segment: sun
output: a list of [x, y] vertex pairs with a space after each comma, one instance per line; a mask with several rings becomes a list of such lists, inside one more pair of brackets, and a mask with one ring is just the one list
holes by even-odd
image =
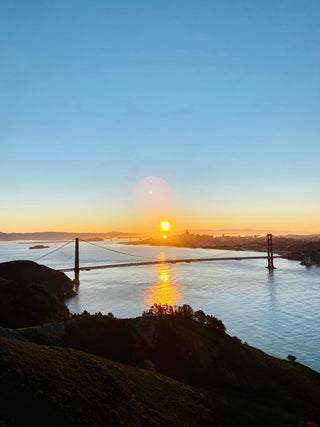
[[163, 231], [167, 231], [169, 230], [171, 226], [169, 222], [167, 221], [163, 221], [160, 223], [160, 227]]

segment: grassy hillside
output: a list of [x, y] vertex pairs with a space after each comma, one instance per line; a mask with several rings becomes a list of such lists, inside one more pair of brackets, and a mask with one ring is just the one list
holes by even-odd
[[133, 319], [111, 319], [106, 316], [81, 315], [65, 321], [66, 333], [63, 344], [136, 366], [153, 366], [156, 371], [205, 391], [215, 409], [217, 399], [224, 402], [235, 416], [250, 417], [256, 421], [261, 418], [271, 425], [279, 421], [293, 425], [299, 420], [316, 420], [320, 422], [320, 374], [298, 363], [272, 357], [254, 348], [242, 343], [235, 337], [219, 333], [211, 328], [189, 319], [178, 316], [150, 316]]
[[74, 350], [55, 347], [40, 346], [36, 344], [25, 343], [6, 338], [0, 337], [0, 392], [2, 397], [0, 401], [0, 420], [8, 425], [84, 426], [105, 426], [109, 425], [124, 426], [185, 426], [208, 425], [212, 416], [207, 408], [205, 399], [201, 393], [187, 386], [153, 372], [137, 369]]
[[[107, 318], [103, 316], [86, 316], [86, 323], [73, 321], [74, 339], [79, 340], [78, 345], [105, 355], [109, 353], [113, 359], [127, 359], [126, 363], [144, 365], [148, 370], [126, 365], [74, 349], [33, 344], [0, 337], [0, 392], [3, 398], [0, 402], [0, 411], [3, 420], [12, 425], [23, 425], [37, 424], [39, 420], [45, 420], [45, 425], [90, 425], [94, 426], [117, 425], [148, 426], [240, 426], [320, 426], [320, 374], [299, 364], [273, 358], [224, 334], [218, 334], [203, 326], [182, 318], [165, 316], [122, 320]], [[179, 378], [181, 382], [162, 376], [163, 371]], [[29, 329], [18, 331], [24, 336], [28, 336]]]
[[[64, 275], [27, 260], [0, 264], [0, 335], [30, 342], [28, 343], [0, 337], [0, 423], [11, 426], [48, 425], [104, 426], [109, 425], [152, 426], [199, 426], [203, 425], [232, 426], [244, 425], [285, 426], [320, 425], [320, 374], [298, 363], [274, 358], [241, 342], [238, 338], [227, 335], [222, 322], [199, 311], [195, 313], [191, 309], [173, 312], [169, 315], [155, 315], [152, 310], [135, 319], [116, 319], [111, 316], [83, 314], [70, 317], [62, 299], [72, 293], [72, 282]], [[53, 344], [66, 348], [48, 347], [44, 344]], [[2, 327], [23, 328], [11, 330]], [[30, 329], [23, 326], [38, 325]], [[53, 320], [57, 322], [42, 325]]]
[[[72, 417], [81, 425], [125, 425], [130, 418], [130, 425], [216, 425], [227, 426], [250, 425], [280, 426], [320, 425], [320, 374], [298, 363], [274, 358], [241, 342], [236, 338], [180, 316], [155, 316], [132, 319], [114, 319], [107, 316], [85, 314], [68, 320], [61, 324], [52, 324], [53, 329], [58, 328], [57, 340], [65, 345], [103, 356], [103, 358], [67, 348], [41, 346], [2, 338], [0, 349], [0, 372], [1, 394], [7, 397], [2, 402], [4, 413], [14, 421], [19, 417], [50, 414], [54, 426]], [[36, 339], [43, 344], [48, 336], [44, 326], [38, 328], [41, 333], [37, 334], [37, 328], [30, 328], [11, 331], [11, 335], [25, 339]], [[114, 421], [111, 417], [112, 408], [118, 408], [120, 414]], [[112, 384], [115, 379], [118, 387], [110, 387], [106, 398], [105, 384]], [[23, 409], [20, 415], [13, 412], [17, 404]], [[163, 374], [179, 379], [181, 383], [165, 378]], [[133, 366], [120, 365], [119, 360]], [[144, 367], [150, 371], [137, 368]]]

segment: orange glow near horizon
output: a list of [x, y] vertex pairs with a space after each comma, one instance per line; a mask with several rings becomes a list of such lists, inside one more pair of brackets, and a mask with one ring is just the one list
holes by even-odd
[[[0, 232], [7, 233], [23, 233], [46, 232], [52, 232], [93, 233], [102, 234], [116, 231], [127, 233], [151, 233], [155, 232], [152, 223], [148, 224], [143, 224], [139, 223], [135, 224], [123, 222], [122, 224], [115, 224], [111, 223], [109, 225], [102, 221], [98, 223], [89, 222], [84, 224], [75, 222], [58, 223], [40, 221], [36, 223], [33, 222], [19, 221], [19, 223], [2, 224]], [[178, 234], [184, 232], [187, 228], [191, 233], [193, 229], [199, 234], [207, 234], [208, 232], [216, 234], [265, 234], [268, 232], [275, 234], [320, 234], [320, 229], [319, 224], [308, 223], [307, 225], [298, 223], [297, 225], [292, 224], [266, 224], [265, 226], [253, 225], [246, 225], [234, 226], [231, 224], [202, 224], [196, 223], [175, 225], [176, 233]]]
[[[167, 232], [160, 227], [160, 223], [168, 214], [162, 213], [155, 215], [141, 215], [131, 210], [109, 211], [106, 215], [106, 211], [98, 212], [94, 215], [91, 210], [87, 212], [83, 209], [80, 214], [72, 211], [59, 215], [53, 209], [47, 212], [44, 208], [35, 212], [27, 210], [23, 211], [18, 209], [10, 217], [0, 216], [1, 223], [0, 232], [9, 233], [58, 232], [67, 232], [106, 233], [115, 231], [129, 233], [156, 233], [160, 231], [161, 235], [167, 235]], [[276, 219], [272, 215], [266, 216], [254, 215], [249, 213], [236, 216], [217, 214], [211, 216], [207, 215], [198, 216], [187, 212], [182, 213], [177, 210], [170, 214], [170, 219], [174, 220], [174, 232], [178, 234], [184, 232], [187, 228], [191, 233], [193, 229], [199, 234], [213, 233], [220, 234], [265, 234], [269, 232], [276, 234], [313, 234], [320, 233], [319, 219], [315, 210], [301, 216], [279, 213]]]

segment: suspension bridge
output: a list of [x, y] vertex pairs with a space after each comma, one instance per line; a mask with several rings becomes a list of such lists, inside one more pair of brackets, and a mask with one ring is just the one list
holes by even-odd
[[[74, 285], [80, 285], [80, 271], [86, 271], [99, 269], [118, 268], [138, 266], [144, 266], [156, 264], [166, 264], [189, 263], [199, 262], [222, 261], [238, 260], [261, 259], [267, 259], [269, 264], [265, 267], [271, 270], [275, 269], [273, 260], [278, 257], [273, 255], [272, 238], [272, 234], [267, 234], [267, 255], [263, 256], [247, 256], [225, 257], [220, 256], [199, 258], [179, 258], [165, 259], [153, 258], [126, 252], [97, 244], [86, 240], [82, 240], [78, 238], [67, 242], [60, 246], [33, 260], [37, 262], [53, 254], [63, 250], [65, 248], [74, 244], [73, 256], [67, 256], [67, 262], [73, 262], [73, 266], [67, 265], [63, 267], [55, 268], [57, 271], [66, 272], [74, 272]], [[113, 262], [105, 263], [103, 258], [98, 264], [94, 262], [94, 259], [90, 261], [92, 265], [80, 265], [80, 260], [79, 243], [81, 242], [92, 246], [118, 255], [119, 254], [135, 258], [135, 260], [130, 262]]]

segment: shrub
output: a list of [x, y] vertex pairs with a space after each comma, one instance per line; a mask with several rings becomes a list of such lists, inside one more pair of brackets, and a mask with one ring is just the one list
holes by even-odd
[[155, 365], [152, 361], [147, 359], [147, 360], [144, 361], [145, 365], [145, 369], [155, 372], [156, 372]]
[[179, 306], [176, 308], [177, 312], [177, 314], [182, 316], [183, 317], [192, 319], [194, 318], [194, 314], [193, 310], [190, 305], [184, 304], [183, 306]]
[[177, 314], [173, 311], [176, 310], [171, 306], [167, 304], [158, 304], [154, 303], [150, 308], [149, 310], [143, 312], [142, 315], [143, 316], [156, 316], [166, 314]]
[[199, 311], [194, 312], [194, 319], [201, 323], [205, 323], [206, 319], [206, 315], [205, 314], [202, 310], [197, 310]]
[[222, 321], [213, 316], [209, 315], [206, 315], [206, 324], [207, 324], [211, 327], [220, 331], [226, 332], [224, 331], [226, 330], [225, 326]]
[[222, 321], [211, 315], [207, 315], [201, 310], [194, 312], [192, 308], [189, 305], [185, 304], [181, 306], [173, 306], [166, 304], [160, 304], [154, 303], [148, 310], [143, 312], [141, 316], [149, 316], [170, 315], [179, 316], [193, 320], [206, 325], [220, 332], [225, 332], [226, 328]]

